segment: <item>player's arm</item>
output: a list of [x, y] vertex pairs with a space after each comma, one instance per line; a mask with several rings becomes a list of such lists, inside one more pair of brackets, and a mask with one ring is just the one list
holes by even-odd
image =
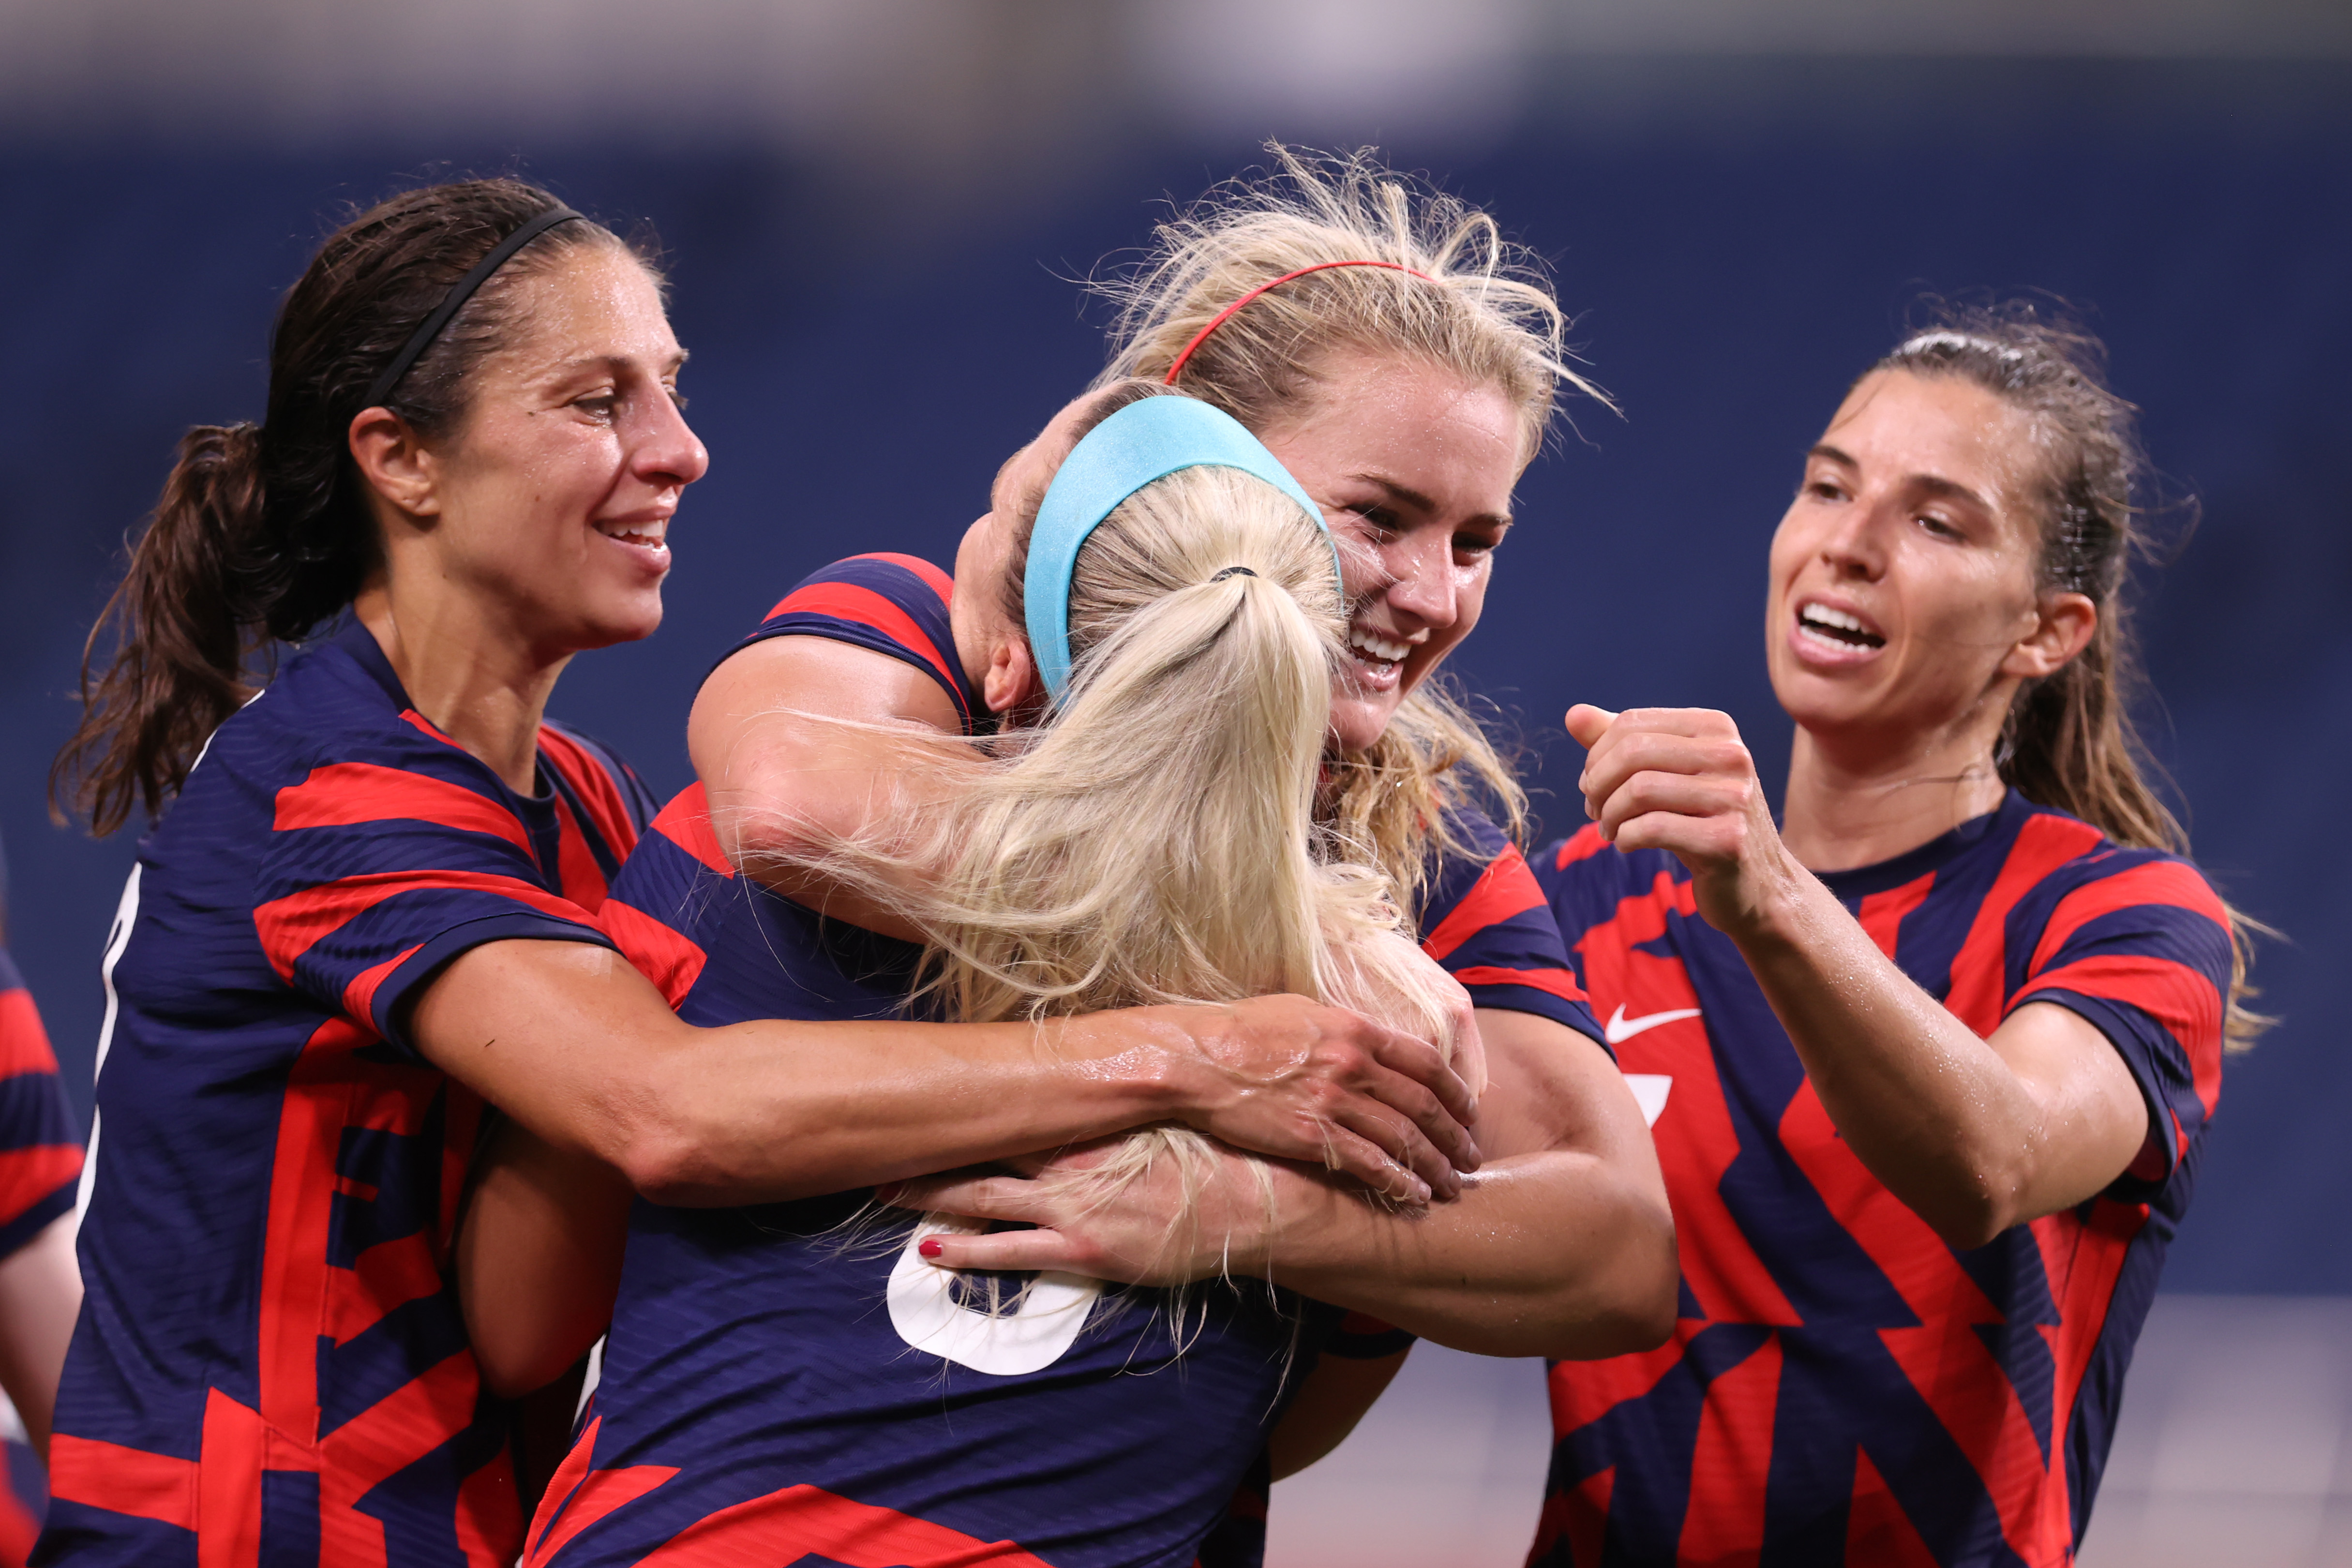
[[558, 1148], [510, 1120], [503, 1120], [477, 1155], [469, 1198], [456, 1244], [456, 1273], [470, 1343], [487, 1386], [499, 1397], [517, 1398], [554, 1383], [578, 1363], [607, 1328], [617, 1291], [633, 1194], [625, 1176], [591, 1155]]
[[653, 985], [614, 951], [584, 941], [509, 939], [482, 943], [446, 963], [407, 1007], [404, 1033], [421, 1053], [557, 1149], [602, 1160], [656, 1201], [697, 1205], [767, 1201], [840, 1191], [1174, 1120], [1266, 1155], [1321, 1162], [1327, 1151], [1350, 1176], [1404, 1197], [1451, 1194], [1479, 1158], [1465, 1124], [1475, 1115], [1466, 1088], [1433, 1048], [1353, 1013], [1288, 996], [1256, 998], [1228, 1007], [1150, 1007], [1030, 1025], [765, 1020], [703, 1030], [679, 1020]]
[[33, 1448], [46, 1460], [57, 1392], [63, 1364], [83, 1294], [75, 1252], [76, 1217], [68, 1212], [47, 1224], [25, 1245], [0, 1261], [0, 1383], [23, 1420]]
[[969, 753], [955, 746], [920, 746], [922, 737], [957, 735], [961, 717], [940, 685], [908, 663], [856, 644], [809, 634], [770, 637], [730, 654], [705, 681], [690, 711], [688, 750], [708, 794], [714, 832], [733, 863], [785, 895], [856, 925], [908, 940], [920, 937], [887, 909], [792, 867], [786, 862], [957, 789]]
[[1480, 1354], [1596, 1358], [1654, 1347], [1672, 1330], [1678, 1275], [1672, 1222], [1658, 1166], [1640, 1111], [1603, 1051], [1565, 1025], [1530, 1014], [1481, 1008], [1476, 1014], [1491, 1076], [1475, 1130], [1488, 1158], [1454, 1203], [1406, 1213], [1374, 1206], [1321, 1173], [1286, 1166], [1275, 1171], [1279, 1212], [1268, 1226], [1250, 1165], [1235, 1156], [1222, 1163], [1196, 1208], [1194, 1224], [1171, 1236], [1172, 1196], [1149, 1176], [1108, 1204], [1076, 1203], [1053, 1181], [1054, 1161], [1034, 1164], [1035, 1174], [908, 1184], [892, 1197], [901, 1206], [1032, 1223], [1041, 1228], [941, 1239], [940, 1267], [1065, 1270], [1105, 1278], [1160, 1283], [1230, 1271], [1262, 1274], [1313, 1298], [1377, 1316], [1421, 1336]]
[[2084, 1017], [2053, 1003], [2020, 1007], [1988, 1037], [1979, 1037], [1903, 973], [1818, 879], [1798, 863], [1780, 839], [1749, 757], [1728, 716], [1706, 710], [1635, 710], [1618, 716], [1583, 706], [1570, 712], [1570, 730], [1591, 748], [1583, 782], [1589, 812], [1619, 847], [1667, 849], [1692, 869], [1698, 911], [1738, 946], [1796, 1048], [1822, 1105], [1846, 1144], [1872, 1173], [1955, 1249], [1979, 1247], [2011, 1227], [2082, 1203], [2120, 1178], [2156, 1135], [2148, 1104], [2115, 1044]]
[[1352, 1359], [1326, 1355], [1304, 1379], [1297, 1393], [1266, 1439], [1272, 1479], [1279, 1481], [1326, 1458], [1349, 1434], [1402, 1368], [1409, 1347], [1377, 1359]]

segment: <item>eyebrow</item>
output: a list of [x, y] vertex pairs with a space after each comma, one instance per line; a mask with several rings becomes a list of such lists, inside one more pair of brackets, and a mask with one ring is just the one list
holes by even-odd
[[[1374, 486], [1385, 491], [1394, 499], [1425, 513], [1438, 513], [1441, 509], [1433, 498], [1388, 477], [1374, 473], [1358, 473], [1348, 476], [1353, 479]], [[1507, 530], [1513, 525], [1514, 519], [1508, 512], [1497, 513], [1482, 513], [1465, 520], [1471, 522], [1488, 522]]]
[[[1919, 474], [1906, 476], [1906, 485], [1925, 490], [1932, 495], [1961, 500], [1990, 511], [1993, 509], [1990, 503], [1970, 487], [1936, 475]], [[1825, 459], [1859, 471], [1861, 465], [1850, 454], [1827, 443], [1820, 443], [1809, 449], [1808, 457]]]

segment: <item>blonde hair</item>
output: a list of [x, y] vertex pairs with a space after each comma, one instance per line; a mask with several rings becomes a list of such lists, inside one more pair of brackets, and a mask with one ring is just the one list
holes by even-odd
[[[814, 854], [811, 868], [892, 908], [927, 937], [918, 989], [949, 1017], [970, 1021], [1034, 1019], [1157, 1003], [1223, 1003], [1286, 991], [1356, 1008], [1448, 1050], [1465, 1005], [1461, 988], [1418, 949], [1384, 876], [1346, 854], [1354, 845], [1314, 819], [1315, 792], [1343, 622], [1329, 547], [1292, 500], [1265, 482], [1227, 468], [1196, 467], [1168, 476], [1131, 496], [1097, 528], [1078, 555], [1071, 592], [1072, 681], [1044, 725], [1000, 738], [997, 758], [944, 805]], [[1070, 1179], [1102, 1196], [1172, 1159], [1193, 1197], [1212, 1145], [1188, 1127], [1160, 1126], [1132, 1133], [1104, 1163]], [[1478, 1088], [1484, 1064], [1467, 1049], [1456, 1067]]]
[[[1097, 385], [1136, 376], [1159, 381], [1203, 329], [1254, 289], [1302, 268], [1346, 259], [1387, 262], [1423, 276], [1375, 267], [1333, 267], [1292, 279], [1252, 299], [1202, 339], [1183, 365], [1176, 388], [1222, 409], [1261, 435], [1303, 415], [1319, 394], [1318, 371], [1332, 355], [1351, 351], [1417, 361], [1502, 392], [1520, 414], [1523, 464], [1539, 449], [1563, 385], [1610, 406], [1607, 395], [1570, 365], [1565, 318], [1535, 256], [1505, 240], [1492, 217], [1454, 196], [1386, 169], [1370, 148], [1346, 155], [1315, 154], [1268, 142], [1276, 168], [1264, 177], [1229, 182], [1159, 225], [1143, 261], [1094, 285], [1119, 305], [1109, 362]], [[1407, 695], [1386, 731], [1370, 748], [1333, 758], [1323, 810], [1338, 830], [1368, 845], [1408, 904], [1417, 903], [1435, 850], [1476, 852], [1451, 825], [1449, 810], [1475, 793], [1522, 837], [1526, 796], [1476, 720], [1444, 685], [1431, 680]]]

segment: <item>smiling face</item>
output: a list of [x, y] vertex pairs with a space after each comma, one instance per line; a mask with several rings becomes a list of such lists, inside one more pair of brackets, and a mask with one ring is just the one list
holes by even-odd
[[615, 246], [574, 250], [544, 272], [518, 281], [512, 302], [521, 325], [511, 342], [486, 359], [473, 378], [464, 423], [430, 451], [430, 497], [423, 516], [434, 570], [450, 589], [494, 604], [513, 633], [544, 658], [649, 636], [662, 619], [660, 590], [672, 560], [667, 534], [685, 487], [706, 473], [709, 455], [684, 421], [676, 386], [683, 359], [655, 282], [642, 264]]
[[1317, 368], [1315, 397], [1300, 415], [1260, 434], [1263, 441], [1320, 507], [1340, 547], [1349, 602], [1349, 658], [1339, 674], [1331, 713], [1334, 739], [1343, 751], [1360, 751], [1380, 739], [1402, 701], [1477, 624], [1496, 549], [1511, 525], [1509, 499], [1526, 456], [1521, 414], [1499, 388], [1473, 382], [1426, 362], [1343, 352]]
[[2041, 541], [2035, 434], [2029, 415], [1968, 380], [1895, 371], [1874, 373], [1853, 388], [1807, 458], [1802, 484], [1773, 538], [1768, 611], [1768, 657], [1776, 695], [1799, 725], [1817, 737], [1870, 737], [1877, 749], [1916, 750], [1922, 738], [1962, 733], [1989, 747], [2019, 682], [2060, 667], [2089, 637], [2090, 601], [2080, 595], [2038, 594], [2034, 573]]

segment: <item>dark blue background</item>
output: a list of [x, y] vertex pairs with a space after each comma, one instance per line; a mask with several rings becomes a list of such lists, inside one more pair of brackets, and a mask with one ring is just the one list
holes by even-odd
[[[1554, 781], [1575, 777], [1556, 716], [1572, 699], [1727, 707], [1777, 772], [1788, 733], [1763, 678], [1759, 640], [1763, 550], [1808, 444], [1852, 375], [1888, 344], [1918, 289], [2045, 287], [2093, 308], [2159, 465], [2205, 501], [2203, 527], [2143, 582], [2151, 736], [2191, 807], [2200, 858], [2231, 897], [2292, 936], [2265, 949], [2259, 976], [2284, 1025], [2230, 1071], [2201, 1192], [2167, 1284], [2200, 1291], [2352, 1292], [2338, 1205], [2352, 1170], [2352, 1055], [2339, 1042], [2347, 852], [2333, 829], [2352, 754], [2352, 519], [2343, 498], [2352, 347], [2352, 76], [2340, 68], [1853, 62], [1583, 75], [1479, 151], [1390, 149], [1484, 204], [1554, 263], [1596, 376], [1623, 402], [1622, 420], [1588, 405], [1528, 476], [1483, 625], [1455, 667], [1517, 714]], [[687, 781], [681, 721], [698, 673], [797, 576], [843, 553], [889, 547], [946, 558], [998, 462], [1097, 368], [1103, 316], [1069, 280], [1147, 234], [1154, 197], [1189, 196], [1255, 159], [1249, 142], [1147, 146], [1129, 138], [1047, 185], [1015, 178], [923, 193], [856, 185], [765, 152], [585, 145], [349, 148], [317, 156], [18, 145], [0, 163], [6, 361], [1, 370], [0, 825], [13, 865], [11, 936], [83, 1110], [101, 1005], [96, 958], [131, 851], [48, 826], [42, 775], [68, 729], [79, 644], [184, 425], [259, 415], [269, 313], [342, 202], [367, 201], [439, 158], [475, 171], [515, 166], [611, 221], [652, 220], [671, 251], [694, 422], [715, 457], [680, 517], [666, 628], [653, 643], [587, 656], [565, 679], [553, 711], [620, 747], [664, 794]], [[1573, 809], [1538, 798], [1560, 831]]]

